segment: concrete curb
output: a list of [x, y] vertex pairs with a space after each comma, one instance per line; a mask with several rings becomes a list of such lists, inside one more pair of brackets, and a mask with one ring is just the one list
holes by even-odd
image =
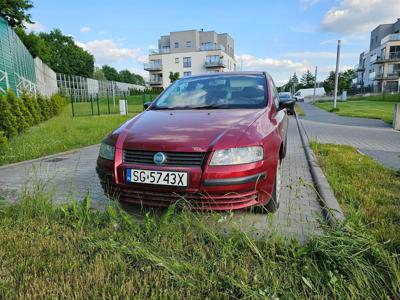
[[42, 157], [34, 159], [22, 161], [20, 162], [0, 166], [0, 170], [6, 169], [25, 164], [29, 164], [42, 161], [53, 158], [67, 155], [72, 154], [78, 151], [91, 148], [97, 146], [99, 146], [99, 144], [94, 144], [96, 145], [92, 145], [79, 148], [75, 148], [75, 149], [57, 153]]
[[323, 213], [329, 224], [329, 225], [333, 226], [338, 225], [344, 222], [345, 218], [343, 213], [337, 200], [322, 170], [319, 165], [317, 160], [309, 144], [309, 140], [301, 123], [296, 114], [295, 116], [296, 120], [301, 139], [308, 162], [313, 180], [316, 188], [318, 192], [319, 199], [321, 203]]

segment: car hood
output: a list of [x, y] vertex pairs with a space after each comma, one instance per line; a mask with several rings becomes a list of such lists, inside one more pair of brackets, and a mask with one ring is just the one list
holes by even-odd
[[259, 109], [223, 109], [219, 110], [184, 110], [162, 111], [150, 110], [146, 111], [131, 121], [129, 125], [125, 127], [125, 131], [123, 144], [123, 149], [129, 149], [155, 151], [196, 152], [205, 152], [213, 149], [234, 147], [242, 135], [251, 124], [261, 115], [263, 110]]

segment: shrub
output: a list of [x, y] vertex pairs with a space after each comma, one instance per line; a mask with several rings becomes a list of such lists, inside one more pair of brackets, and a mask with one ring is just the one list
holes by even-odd
[[4, 149], [7, 144], [8, 141], [3, 131], [0, 131], [0, 153], [1, 153], [3, 149]]
[[13, 115], [11, 106], [8, 102], [6, 96], [0, 96], [0, 130], [3, 131], [6, 137], [9, 138], [17, 133], [17, 125], [15, 116]]
[[7, 100], [9, 103], [11, 107], [11, 111], [15, 117], [16, 119], [16, 128], [18, 132], [22, 132], [29, 128], [30, 124], [28, 123], [27, 118], [28, 117], [29, 119], [29, 115], [26, 117], [26, 108], [24, 104], [20, 98], [16, 97], [12, 91], [8, 89], [7, 96]]
[[67, 104], [65, 98], [64, 98], [58, 94], [55, 94], [51, 96], [50, 100], [52, 107], [52, 115], [54, 116], [60, 114], [64, 106]]
[[29, 111], [32, 117], [32, 123], [29, 125], [34, 125], [40, 123], [42, 119], [40, 112], [40, 109], [37, 101], [35, 97], [32, 95], [24, 92], [22, 95], [22, 100]]
[[39, 111], [41, 115], [41, 120], [44, 121], [49, 119], [52, 115], [52, 111], [50, 102], [47, 98], [42, 95], [39, 94], [37, 97], [37, 102], [39, 105]]

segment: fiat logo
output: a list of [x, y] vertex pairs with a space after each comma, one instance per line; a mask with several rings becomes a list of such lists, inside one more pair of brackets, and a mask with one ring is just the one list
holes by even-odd
[[160, 165], [164, 163], [166, 160], [166, 155], [164, 153], [160, 152], [159, 152], [154, 155], [153, 160], [156, 165]]

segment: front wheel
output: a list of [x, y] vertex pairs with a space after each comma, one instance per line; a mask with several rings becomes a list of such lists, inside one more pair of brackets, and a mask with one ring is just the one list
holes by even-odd
[[275, 182], [273, 190], [270, 201], [266, 204], [265, 208], [268, 212], [273, 213], [275, 213], [278, 209], [280, 204], [280, 200], [281, 180], [281, 163], [279, 159], [278, 160], [277, 169], [276, 173]]

